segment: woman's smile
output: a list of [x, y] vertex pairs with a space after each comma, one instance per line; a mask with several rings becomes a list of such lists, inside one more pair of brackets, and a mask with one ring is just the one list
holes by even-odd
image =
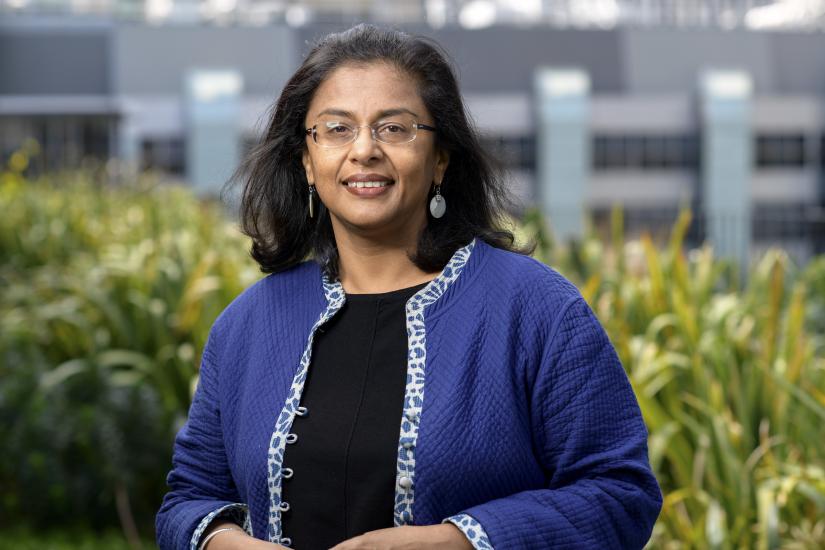
[[361, 197], [373, 197], [381, 194], [387, 191], [389, 187], [396, 183], [391, 178], [378, 174], [369, 173], [371, 174], [355, 174], [344, 179], [343, 183], [352, 194]]

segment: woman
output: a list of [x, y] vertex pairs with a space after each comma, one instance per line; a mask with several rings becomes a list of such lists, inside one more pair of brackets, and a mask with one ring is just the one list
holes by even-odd
[[243, 230], [253, 239], [252, 255], [270, 275], [241, 294], [215, 322], [203, 355], [200, 378], [187, 423], [177, 437], [167, 495], [156, 520], [161, 549], [315, 548], [639, 548], [647, 541], [661, 505], [661, 495], [647, 459], [646, 431], [628, 380], [606, 335], [575, 287], [554, 271], [514, 249], [512, 236], [495, 225], [507, 198], [467, 119], [454, 75], [439, 50], [424, 39], [362, 25], [320, 41], [284, 88], [261, 144], [239, 171], [245, 183], [242, 205]]

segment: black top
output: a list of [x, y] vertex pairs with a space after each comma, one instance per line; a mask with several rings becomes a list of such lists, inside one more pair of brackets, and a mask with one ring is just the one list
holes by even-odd
[[393, 515], [398, 442], [406, 381], [407, 347], [405, 304], [408, 299], [428, 283], [381, 294], [348, 294], [342, 310], [316, 332], [312, 361], [300, 404], [307, 409], [305, 416], [296, 416], [291, 432], [299, 436], [297, 442], [287, 447], [283, 464], [293, 472], [282, 484], [282, 501], [289, 503], [289, 510], [282, 512], [282, 536], [291, 539], [293, 548], [300, 550], [327, 549], [342, 541], [369, 531], [393, 526]]

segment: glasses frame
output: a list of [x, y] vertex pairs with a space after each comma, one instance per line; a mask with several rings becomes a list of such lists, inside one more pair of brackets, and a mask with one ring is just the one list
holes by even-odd
[[317, 123], [311, 127], [305, 129], [305, 133], [311, 137], [314, 144], [319, 147], [326, 149], [334, 149], [352, 144], [357, 140], [360, 133], [361, 128], [369, 128], [373, 140], [379, 143], [390, 145], [404, 145], [413, 142], [418, 136], [417, 130], [421, 129], [433, 132], [437, 131], [435, 127], [428, 125], [419, 123], [413, 120], [413, 127], [417, 131], [410, 140], [404, 142], [394, 143], [383, 141], [378, 137], [375, 125], [368, 125], [354, 126], [353, 128], [355, 131], [351, 140], [345, 143], [338, 145], [322, 145], [317, 142]]

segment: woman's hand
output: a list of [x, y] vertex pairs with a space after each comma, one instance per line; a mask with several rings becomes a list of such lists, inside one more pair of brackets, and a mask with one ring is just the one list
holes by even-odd
[[287, 547], [277, 544], [259, 540], [251, 537], [236, 524], [230, 522], [218, 521], [213, 525], [204, 533], [204, 537], [211, 533], [223, 528], [232, 528], [232, 531], [224, 531], [217, 534], [214, 538], [209, 540], [203, 550], [289, 550]]
[[433, 548], [448, 550], [472, 550], [473, 548], [469, 541], [459, 529], [450, 523], [428, 526], [406, 526], [389, 528], [368, 532], [364, 534], [347, 540], [329, 550], [421, 550]]

